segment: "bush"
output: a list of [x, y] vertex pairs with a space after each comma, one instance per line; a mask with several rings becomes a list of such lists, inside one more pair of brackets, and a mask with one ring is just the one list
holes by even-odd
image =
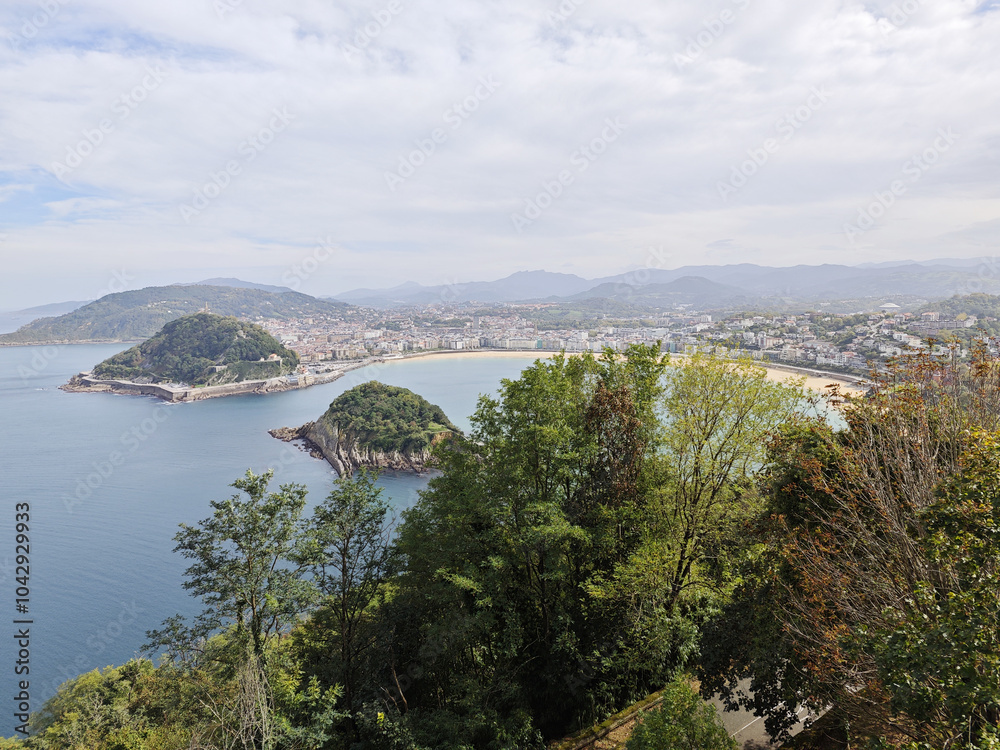
[[738, 746], [721, 724], [714, 706], [703, 701], [695, 690], [691, 688], [683, 678], [676, 678], [664, 691], [663, 703], [659, 709], [640, 715], [640, 720], [627, 743], [626, 750], [734, 750]]

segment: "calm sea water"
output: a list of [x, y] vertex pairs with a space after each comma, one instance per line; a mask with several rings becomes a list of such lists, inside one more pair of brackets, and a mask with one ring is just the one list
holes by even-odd
[[[4, 471], [0, 483], [0, 611], [11, 629], [14, 619], [30, 618], [30, 690], [33, 711], [55, 692], [61, 682], [80, 673], [133, 658], [143, 643], [145, 632], [175, 613], [195, 614], [201, 606], [181, 588], [186, 561], [172, 550], [179, 523], [193, 524], [210, 515], [210, 501], [229, 497], [235, 491], [227, 485], [246, 472], [276, 468], [276, 482], [297, 482], [309, 487], [310, 505], [325, 497], [335, 476], [327, 464], [267, 435], [269, 428], [298, 425], [317, 418], [338, 394], [369, 379], [409, 388], [440, 406], [459, 427], [467, 430], [479, 394], [496, 391], [502, 378], [514, 378], [531, 360], [518, 358], [426, 358], [375, 365], [354, 371], [335, 383], [281, 394], [218, 399], [170, 406], [154, 399], [103, 394], [68, 394], [57, 389], [71, 376], [122, 350], [125, 346], [83, 346], [0, 348], [0, 454]], [[14, 513], [17, 503], [30, 504], [30, 603], [27, 615], [16, 614]], [[428, 479], [410, 474], [384, 475], [380, 482], [396, 508], [413, 504]], [[0, 692], [9, 707], [16, 691], [14, 638], [0, 638]], [[0, 736], [12, 736], [14, 723], [6, 710], [0, 720]]]

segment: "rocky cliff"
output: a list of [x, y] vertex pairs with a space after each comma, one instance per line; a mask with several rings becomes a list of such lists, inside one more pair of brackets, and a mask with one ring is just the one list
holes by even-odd
[[370, 380], [345, 392], [333, 401], [327, 411], [317, 420], [297, 428], [283, 428], [269, 432], [273, 436], [286, 441], [302, 440], [315, 455], [324, 457], [340, 475], [350, 474], [360, 467], [421, 472], [428, 467], [434, 444], [458, 431], [440, 407], [407, 389]]
[[[430, 468], [432, 455], [430, 449], [408, 452], [378, 450], [361, 444], [357, 437], [339, 429], [339, 425], [331, 425], [321, 420], [317, 422], [310, 422], [298, 428], [280, 428], [268, 431], [272, 436], [286, 442], [301, 442], [313, 456], [326, 459], [340, 476], [349, 475], [361, 467], [367, 467], [397, 471], [423, 472]], [[440, 440], [451, 433], [440, 433]]]

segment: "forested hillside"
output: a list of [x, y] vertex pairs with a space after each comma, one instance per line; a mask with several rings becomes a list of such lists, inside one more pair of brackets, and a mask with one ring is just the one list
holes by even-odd
[[277, 377], [294, 371], [298, 363], [298, 355], [285, 347], [260, 326], [233, 318], [206, 313], [197, 313], [169, 322], [153, 337], [98, 364], [92, 372], [96, 378], [135, 381], [186, 383], [190, 385], [219, 384]]
[[186, 286], [149, 287], [139, 290], [110, 294], [64, 315], [36, 320], [9, 334], [0, 335], [0, 344], [105, 341], [136, 341], [151, 337], [168, 322], [204, 309], [207, 303], [212, 313], [251, 319], [260, 318], [279, 319], [315, 315], [343, 315], [350, 306], [334, 301], [321, 300], [296, 292], [274, 293], [253, 289], [231, 287], [191, 285]]
[[993, 336], [1000, 332], [997, 328], [997, 321], [1000, 317], [1000, 296], [981, 293], [975, 293], [967, 295], [954, 297], [927, 305], [919, 309], [917, 313], [930, 312], [939, 312], [942, 319], [963, 319], [970, 316], [978, 317], [980, 328], [987, 328]]

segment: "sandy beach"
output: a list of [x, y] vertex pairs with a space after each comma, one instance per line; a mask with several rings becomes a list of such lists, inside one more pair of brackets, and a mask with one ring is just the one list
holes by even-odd
[[[852, 393], [863, 393], [864, 390], [845, 377], [840, 379], [834, 372], [827, 375], [815, 375], [778, 368], [764, 366], [769, 379], [779, 383], [805, 376], [805, 388], [825, 394], [827, 386], [836, 384], [841, 386], [842, 391]], [[494, 350], [481, 350], [430, 352], [403, 356], [399, 360], [420, 357], [439, 357], [462, 358], [484, 357], [489, 358], [522, 359], [528, 362], [552, 357], [560, 352], [552, 350]], [[676, 354], [672, 357], [684, 356]]]

